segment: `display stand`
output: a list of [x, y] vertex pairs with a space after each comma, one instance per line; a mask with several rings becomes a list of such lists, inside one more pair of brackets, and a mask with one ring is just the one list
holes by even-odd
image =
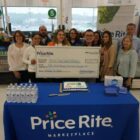
[[13, 78], [12, 73], [9, 72], [9, 68], [7, 59], [7, 55], [8, 47], [10, 44], [10, 42], [0, 42], [0, 84], [7, 84], [12, 82], [13, 80]]

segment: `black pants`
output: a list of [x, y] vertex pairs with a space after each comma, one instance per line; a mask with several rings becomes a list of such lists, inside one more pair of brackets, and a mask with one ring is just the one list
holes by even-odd
[[13, 80], [12, 83], [27, 83], [29, 80], [28, 74], [27, 70], [22, 70], [24, 71], [17, 71], [19, 72], [21, 77], [19, 78], [21, 79], [16, 78], [13, 72], [12, 71], [13, 76]]
[[[129, 79], [127, 77], [123, 77], [123, 86], [127, 88], [128, 92], [130, 90], [132, 85], [129, 86], [126, 85], [126, 81]], [[131, 84], [132, 84], [132, 80], [134, 79], [131, 79]]]
[[36, 77], [35, 76], [35, 72], [28, 72], [29, 78], [30, 81], [31, 79], [31, 82], [36, 83], [37, 81]]
[[[130, 90], [132, 85], [132, 81], [133, 79], [131, 77], [131, 85], [129, 86], [126, 85], [126, 81], [128, 80], [128, 77], [123, 77], [123, 86], [127, 88], [128, 92]], [[118, 73], [117, 74], [118, 76], [122, 76]]]
[[36, 73], [34, 72], [28, 72], [29, 77], [29, 81], [30, 79], [32, 83], [38, 83], [36, 82], [43, 83], [48, 82], [52, 82], [52, 79], [48, 78], [36, 78]]

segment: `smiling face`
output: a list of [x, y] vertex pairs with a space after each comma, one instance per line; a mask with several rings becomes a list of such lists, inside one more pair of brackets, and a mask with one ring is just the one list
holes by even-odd
[[33, 36], [32, 39], [32, 45], [39, 45], [41, 40], [41, 39], [40, 35], [37, 34]]
[[88, 31], [84, 33], [86, 34], [84, 36], [86, 43], [92, 43], [94, 41], [95, 37], [94, 32]]
[[22, 43], [23, 41], [23, 37], [18, 31], [15, 35], [15, 39], [16, 43]]
[[48, 35], [47, 34], [47, 28], [44, 26], [40, 26], [39, 28], [39, 32], [41, 35], [42, 36]]
[[72, 39], [76, 39], [77, 37], [77, 32], [75, 30], [71, 30], [70, 33], [70, 38]]
[[97, 33], [95, 33], [95, 42], [98, 42], [100, 38], [99, 34]]
[[110, 38], [109, 39], [109, 34], [105, 33], [103, 36], [103, 41], [105, 44], [109, 42]]
[[126, 38], [125, 36], [122, 42], [123, 48], [124, 50], [128, 50], [131, 49], [132, 45], [132, 40], [128, 35]]
[[62, 43], [64, 41], [65, 37], [65, 33], [63, 31], [59, 31], [57, 34], [57, 37], [58, 43]]
[[128, 25], [127, 28], [127, 34], [133, 36], [135, 34], [136, 28], [134, 25]]

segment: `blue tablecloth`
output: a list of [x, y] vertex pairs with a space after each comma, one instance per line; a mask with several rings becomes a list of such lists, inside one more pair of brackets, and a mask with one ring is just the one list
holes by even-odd
[[71, 92], [71, 94], [67, 96], [63, 96], [49, 97], [48, 95], [51, 93], [58, 93], [59, 89], [59, 83], [45, 83], [43, 84], [38, 84], [39, 90], [39, 101], [35, 104], [29, 104], [5, 103], [4, 108], [4, 120], [5, 136], [5, 140], [57, 140], [78, 140], [104, 140], [102, 139], [111, 140], [139, 140], [139, 129], [138, 112], [139, 104], [137, 100], [130, 94], [121, 94], [118, 96], [108, 96], [104, 94], [104, 86], [101, 84], [88, 84], [89, 90], [88, 92]]

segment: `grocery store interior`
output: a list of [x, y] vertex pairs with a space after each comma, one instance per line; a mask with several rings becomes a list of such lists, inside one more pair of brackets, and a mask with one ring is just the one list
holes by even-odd
[[[4, 133], [3, 114], [4, 104], [6, 100], [6, 91], [7, 87], [11, 82], [12, 84], [13, 76], [9, 71], [9, 67], [7, 57], [7, 53], [9, 45], [13, 42], [13, 35], [16, 30], [21, 30], [24, 34], [26, 43], [31, 43], [31, 37], [34, 33], [39, 31], [39, 27], [42, 25], [47, 28], [48, 35], [50, 39], [58, 28], [65, 30], [66, 34], [68, 34], [71, 28], [75, 28], [79, 31], [80, 36], [83, 35], [86, 30], [90, 29], [94, 31], [100, 30], [102, 32], [105, 30], [109, 30], [113, 32], [112, 38], [115, 45], [117, 45], [117, 40], [122, 37], [126, 32], [126, 27], [128, 23], [134, 23], [136, 26], [135, 34], [139, 39], [140, 35], [140, 0], [0, 0], [0, 119], [0, 139], [4, 140]], [[99, 18], [99, 12], [101, 7], [119, 7], [120, 13], [117, 15], [118, 19], [114, 22], [112, 26], [105, 24], [101, 25]], [[138, 56], [138, 62], [135, 77], [132, 84], [132, 88], [130, 91], [135, 98], [140, 102], [140, 57]], [[55, 13], [49, 13], [50, 10]], [[140, 108], [139, 110], [139, 119], [140, 117]], [[112, 16], [109, 12], [110, 18]], [[140, 51], [139, 52], [139, 56], [140, 56]]]

